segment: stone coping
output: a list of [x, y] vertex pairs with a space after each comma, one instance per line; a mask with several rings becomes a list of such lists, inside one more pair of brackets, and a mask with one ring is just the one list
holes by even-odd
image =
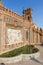
[[38, 53], [28, 54], [22, 54], [14, 57], [6, 58], [0, 58], [0, 63], [12, 63], [17, 62], [23, 60], [21, 61], [26, 60], [32, 59], [30, 58], [32, 57], [39, 58], [40, 54], [40, 52], [36, 52]]

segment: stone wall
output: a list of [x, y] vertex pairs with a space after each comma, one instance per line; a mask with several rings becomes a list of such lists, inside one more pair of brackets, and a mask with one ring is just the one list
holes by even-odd
[[[33, 27], [31, 27], [35, 25], [31, 22], [33, 21], [30, 22], [27, 18], [26, 20], [25, 15], [24, 17], [19, 15], [14, 12], [13, 12], [10, 10], [1, 6], [0, 7], [0, 12], [2, 15], [2, 17], [0, 17], [0, 28], [1, 26], [0, 31], [1, 31], [0, 34], [0, 48], [2, 52], [10, 50], [21, 47], [28, 44], [29, 45], [30, 44], [34, 44], [32, 45], [37, 44], [39, 44], [41, 42], [39, 41], [43, 42], [40, 40], [43, 40], [43, 35], [42, 37], [41, 35], [41, 39], [38, 31], [40, 30], [38, 30], [34, 27], [34, 31], [33, 32]], [[15, 44], [12, 43], [11, 45], [7, 44], [8, 43], [7, 40], [7, 28], [9, 28], [17, 30], [21, 30], [21, 31], [23, 38], [23, 42], [22, 42], [18, 44], [17, 43]], [[28, 32], [28, 41], [26, 38], [26, 32]], [[42, 32], [41, 34], [42, 35]]]

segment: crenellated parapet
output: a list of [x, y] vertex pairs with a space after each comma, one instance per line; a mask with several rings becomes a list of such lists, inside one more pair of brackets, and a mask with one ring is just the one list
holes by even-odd
[[19, 19], [23, 19], [23, 17], [16, 13], [4, 7], [0, 6], [0, 11], [2, 11], [4, 15], [5, 14], [6, 14], [10, 16], [15, 17]]
[[[16, 13], [11, 10], [7, 9], [7, 8], [2, 6], [2, 2], [0, 2], [0, 52], [11, 50], [17, 48], [21, 47], [28, 44], [28, 45], [31, 44], [31, 45], [38, 44], [42, 43], [43, 37], [43, 30], [37, 27], [37, 25], [32, 22], [32, 9], [31, 8], [24, 10], [24, 14], [25, 12], [24, 16], [20, 16], [20, 15]], [[22, 40], [22, 41], [21, 42], [21, 40]]]

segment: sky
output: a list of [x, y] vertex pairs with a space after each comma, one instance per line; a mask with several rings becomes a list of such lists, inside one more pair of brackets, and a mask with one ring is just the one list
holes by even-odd
[[22, 11], [24, 7], [24, 9], [31, 8], [32, 8], [33, 13], [32, 11], [33, 23], [35, 23], [40, 29], [40, 26], [43, 30], [43, 0], [2, 0], [3, 2], [4, 7], [5, 7], [15, 12], [20, 15], [22, 15]]

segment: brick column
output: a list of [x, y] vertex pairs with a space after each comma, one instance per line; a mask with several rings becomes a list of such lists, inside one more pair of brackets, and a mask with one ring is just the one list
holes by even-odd
[[31, 45], [32, 44], [33, 32], [32, 28], [28, 29], [30, 30], [29, 33], [29, 37], [30, 35], [29, 39]]
[[1, 21], [0, 24], [0, 28], [1, 26], [0, 31], [0, 49], [3, 50], [5, 49], [5, 30], [6, 26], [5, 28], [6, 25], [4, 21]]
[[32, 44], [34, 44], [34, 31], [32, 29]]
[[34, 32], [34, 44], [36, 44], [36, 32]]
[[38, 44], [40, 44], [40, 36], [38, 32]]

